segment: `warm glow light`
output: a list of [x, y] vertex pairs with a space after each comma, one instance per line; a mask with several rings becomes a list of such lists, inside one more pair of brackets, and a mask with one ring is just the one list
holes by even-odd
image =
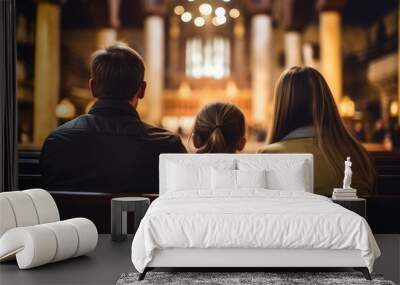
[[216, 26], [218, 26], [217, 19], [215, 16], [212, 20], [212, 24]]
[[222, 0], [225, 2], [230, 2], [230, 0]]
[[195, 117], [191, 116], [183, 116], [179, 118], [179, 124], [183, 133], [186, 134], [190, 134], [192, 131], [195, 120]]
[[192, 14], [189, 12], [185, 12], [181, 15], [181, 19], [183, 22], [187, 22], [191, 21], [192, 17]]
[[204, 26], [205, 22], [205, 19], [201, 17], [196, 17], [198, 18], [195, 18], [194, 22], [195, 26], [200, 27]]
[[174, 13], [177, 15], [182, 15], [185, 11], [184, 7], [180, 5], [176, 6], [174, 9]]
[[353, 117], [355, 113], [355, 104], [349, 97], [345, 96], [341, 101], [339, 105], [339, 109], [341, 116], [346, 117]]
[[191, 96], [192, 92], [190, 85], [186, 82], [182, 82], [179, 87], [178, 91], [178, 95], [181, 97], [185, 98], [189, 98]]
[[179, 122], [178, 117], [167, 116], [163, 116], [161, 123], [162, 127], [166, 129], [175, 133], [177, 133], [179, 129]]
[[207, 16], [211, 14], [212, 12], [212, 7], [211, 5], [207, 3], [204, 3], [199, 6], [199, 12], [203, 15]]
[[73, 118], [76, 114], [76, 108], [68, 98], [64, 98], [57, 104], [56, 109], [56, 117], [58, 118], [65, 119], [69, 119]]
[[215, 17], [212, 19], [212, 23], [216, 26], [218, 26], [226, 23], [226, 17], [224, 16], [217, 16], [219, 17]]
[[223, 7], [219, 7], [215, 9], [215, 13], [218, 17], [223, 16], [227, 13], [226, 12], [224, 8]]
[[234, 8], [232, 8], [229, 12], [230, 17], [231, 17], [235, 19], [239, 17], [240, 15], [240, 11], [238, 9]]
[[244, 21], [239, 21], [234, 27], [234, 33], [237, 38], [243, 38], [245, 34], [245, 28], [243, 22]]
[[399, 105], [397, 101], [393, 101], [390, 105], [390, 114], [392, 117], [396, 117], [399, 113]]
[[235, 97], [237, 95], [238, 91], [238, 89], [236, 83], [233, 81], [229, 81], [226, 86], [226, 87], [225, 91], [228, 96], [231, 97]]

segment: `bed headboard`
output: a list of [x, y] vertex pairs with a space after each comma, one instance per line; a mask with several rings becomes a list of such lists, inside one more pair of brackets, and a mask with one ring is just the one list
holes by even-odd
[[231, 160], [236, 163], [239, 161], [250, 161], [248, 160], [260, 161], [260, 160], [272, 165], [278, 163], [289, 163], [304, 162], [306, 166], [306, 178], [308, 182], [308, 187], [305, 191], [313, 193], [314, 185], [313, 154], [308, 154], [303, 153], [299, 154], [161, 154], [159, 158], [159, 195], [166, 193], [167, 189], [166, 185], [167, 179], [167, 168], [168, 162], [172, 162], [177, 161], [181, 162], [185, 160], [195, 164], [212, 164], [222, 160], [227, 161]]

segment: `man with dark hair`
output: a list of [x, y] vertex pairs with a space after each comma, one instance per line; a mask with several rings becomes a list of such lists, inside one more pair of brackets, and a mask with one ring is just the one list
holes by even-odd
[[162, 129], [147, 124], [142, 122], [136, 110], [139, 100], [145, 97], [146, 82], [144, 80], [145, 67], [142, 59], [138, 53], [124, 44], [119, 43], [107, 48], [97, 51], [92, 55], [90, 89], [93, 95], [97, 100], [90, 112], [60, 126], [49, 135], [43, 146], [40, 162], [44, 185], [48, 190], [64, 190], [73, 191], [158, 193], [158, 158], [161, 153], [179, 153], [187, 152], [179, 137]]

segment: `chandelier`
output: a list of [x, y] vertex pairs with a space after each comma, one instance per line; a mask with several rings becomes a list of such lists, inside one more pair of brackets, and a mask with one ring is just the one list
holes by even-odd
[[219, 0], [215, 1], [195, 0], [186, 0], [179, 4], [174, 7], [174, 13], [180, 17], [181, 21], [188, 24], [193, 23], [197, 27], [202, 27], [208, 24], [211, 24], [215, 26], [219, 26], [223, 25], [227, 22], [229, 18], [233, 19], [237, 19], [240, 15], [240, 10], [232, 5], [231, 0]]

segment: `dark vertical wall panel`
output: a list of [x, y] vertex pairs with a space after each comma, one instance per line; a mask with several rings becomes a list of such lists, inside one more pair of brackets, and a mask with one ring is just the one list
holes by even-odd
[[0, 192], [7, 191], [17, 190], [17, 113], [15, 69], [16, 64], [15, 19], [15, 0], [1, 0], [0, 3], [0, 133]]

